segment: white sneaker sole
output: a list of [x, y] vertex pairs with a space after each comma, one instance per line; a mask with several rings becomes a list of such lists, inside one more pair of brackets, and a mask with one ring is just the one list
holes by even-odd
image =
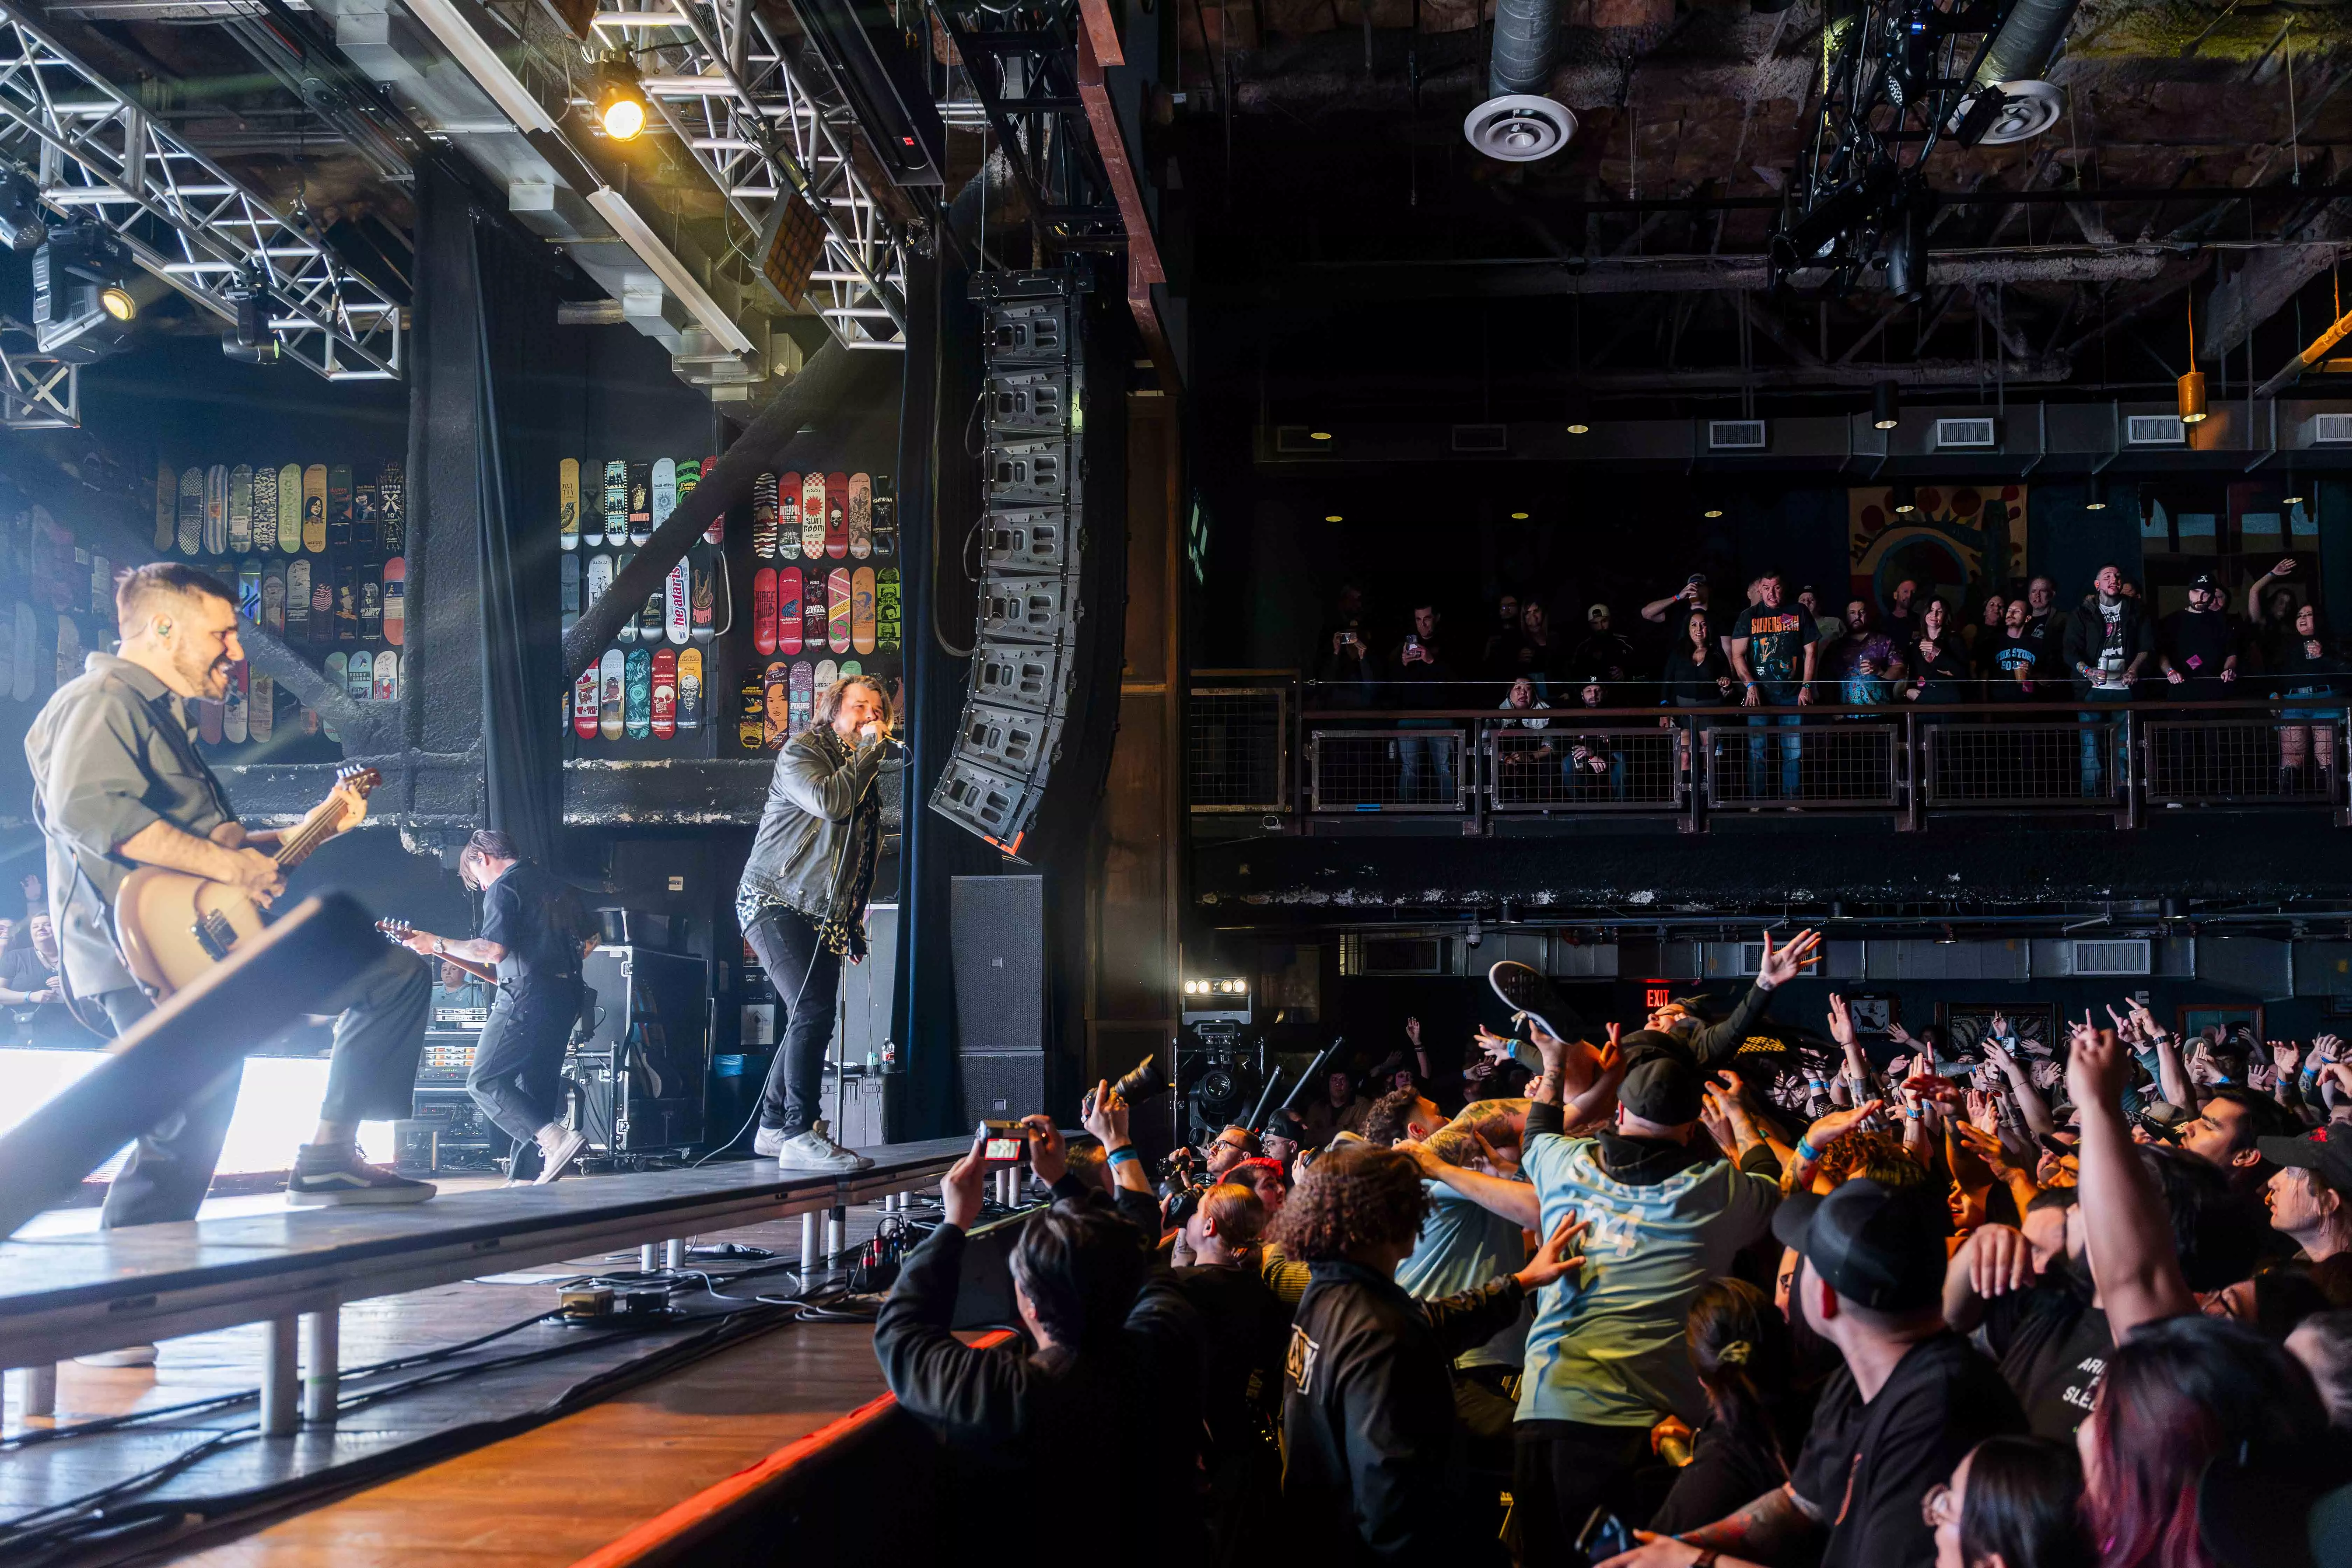
[[781, 1171], [788, 1173], [831, 1173], [862, 1171], [873, 1167], [872, 1158], [853, 1154], [825, 1158], [814, 1161], [798, 1160], [788, 1153], [777, 1156]]
[[531, 1184], [535, 1185], [549, 1184], [558, 1179], [586, 1145], [585, 1135], [575, 1131], [568, 1133], [552, 1152], [544, 1155], [542, 1169]]

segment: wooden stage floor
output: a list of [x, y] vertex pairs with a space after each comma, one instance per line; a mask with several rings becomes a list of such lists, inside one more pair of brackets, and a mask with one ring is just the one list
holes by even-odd
[[[684, 1500], [883, 1394], [867, 1322], [796, 1322], [784, 1325], [552, 1421], [290, 1515], [272, 1514], [195, 1551], [166, 1549], [140, 1559], [226, 1564], [418, 1564], [478, 1553], [506, 1568], [567, 1565]], [[604, 1352], [500, 1373], [495, 1386], [457, 1382], [354, 1414], [331, 1429], [307, 1427], [294, 1438], [251, 1443], [211, 1458], [153, 1496], [212, 1495], [339, 1465], [461, 1423], [537, 1405], [609, 1363]], [[351, 1366], [456, 1343], [553, 1307], [557, 1279], [635, 1268], [635, 1254], [607, 1253], [502, 1276], [347, 1304], [341, 1312], [342, 1360]], [[256, 1388], [261, 1376], [262, 1329], [251, 1325], [165, 1342], [158, 1367], [135, 1369], [60, 1368], [58, 1424]], [[83, 1491], [190, 1445], [201, 1422], [158, 1427], [126, 1446], [121, 1436], [92, 1436], [0, 1452], [0, 1521]], [[694, 1246], [734, 1243], [768, 1249], [796, 1267], [802, 1226], [797, 1217], [691, 1237]], [[877, 1202], [847, 1208], [844, 1245], [852, 1248], [872, 1236], [883, 1214]], [[541, 1327], [480, 1353], [528, 1344], [529, 1337], [601, 1332]], [[740, 1289], [789, 1291], [793, 1275], [773, 1272]], [[746, 1260], [692, 1257], [688, 1265], [721, 1272], [749, 1266]], [[12, 1400], [0, 1434], [48, 1426], [25, 1422]], [[250, 1406], [213, 1419], [222, 1426], [252, 1418]], [[232, 1214], [260, 1200], [229, 1199], [220, 1206]]]

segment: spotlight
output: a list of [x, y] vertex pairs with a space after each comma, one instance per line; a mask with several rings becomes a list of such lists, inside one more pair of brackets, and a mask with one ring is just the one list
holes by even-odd
[[136, 302], [124, 284], [127, 258], [115, 237], [94, 223], [79, 223], [52, 229], [32, 257], [34, 322], [37, 351], [47, 353], [64, 345], [108, 320], [128, 321], [136, 310]]
[[2179, 416], [2183, 424], [2192, 426], [2203, 422], [2208, 416], [2205, 379], [2203, 372], [2192, 369], [2178, 378], [2177, 395]]
[[2102, 478], [2096, 471], [2088, 475], [2084, 510], [2088, 511], [2105, 510], [2107, 504]]
[[1897, 515], [1910, 515], [1917, 510], [1916, 487], [1908, 481], [1897, 481], [1890, 487], [1890, 510]]
[[118, 284], [107, 286], [100, 290], [98, 297], [100, 307], [110, 318], [118, 321], [126, 322], [133, 319], [137, 312], [136, 301], [128, 290]]
[[272, 301], [267, 289], [243, 278], [226, 291], [236, 310], [236, 322], [222, 334], [222, 351], [226, 358], [246, 363], [269, 363], [278, 357], [280, 345], [269, 326]]
[[634, 141], [644, 130], [650, 110], [635, 69], [624, 58], [608, 58], [600, 71], [600, 83], [594, 105], [595, 119], [606, 136], [617, 142]]
[[21, 174], [11, 174], [0, 179], [0, 243], [17, 252], [31, 250], [47, 239], [48, 232], [36, 187]]
[[1892, 430], [1898, 426], [1899, 390], [1897, 382], [1890, 378], [1875, 381], [1872, 392], [1872, 422], [1874, 428], [1882, 431]]

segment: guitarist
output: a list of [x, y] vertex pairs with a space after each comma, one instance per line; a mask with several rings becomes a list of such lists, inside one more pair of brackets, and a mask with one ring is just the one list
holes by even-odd
[[[237, 822], [219, 784], [194, 747], [193, 700], [224, 697], [233, 663], [243, 658], [233, 597], [216, 579], [193, 565], [169, 562], [133, 568], [117, 580], [120, 656], [89, 653], [84, 674], [58, 688], [29, 727], [24, 742], [35, 788], [34, 815], [47, 840], [50, 907], [62, 945], [68, 992], [102, 1013], [105, 1031], [119, 1035], [153, 1010], [113, 942], [112, 903], [123, 881], [138, 865], [155, 865], [229, 884], [265, 902], [284, 890], [276, 831], [248, 831]], [[351, 1004], [337, 1021], [326, 1095], [313, 1138], [299, 1150], [287, 1191], [290, 1206], [412, 1203], [431, 1197], [436, 1189], [364, 1162], [355, 1144], [361, 1121], [407, 1118], [430, 1004], [431, 976], [422, 962], [396, 958], [341, 994]], [[241, 1085], [241, 1064], [145, 1136], [109, 1188], [100, 1222], [108, 1227], [193, 1219], [207, 1189]]]
[[496, 965], [500, 988], [479, 1040], [467, 1088], [473, 1099], [494, 1123], [516, 1141], [509, 1167], [513, 1180], [522, 1177], [525, 1146], [535, 1145], [541, 1160], [533, 1185], [554, 1182], [585, 1145], [584, 1134], [556, 1121], [563, 1053], [583, 1005], [581, 963], [598, 941], [575, 887], [521, 858], [505, 832], [485, 828], [473, 834], [459, 857], [458, 875], [468, 889], [482, 894], [481, 935], [467, 941], [412, 930], [399, 939], [418, 954]]

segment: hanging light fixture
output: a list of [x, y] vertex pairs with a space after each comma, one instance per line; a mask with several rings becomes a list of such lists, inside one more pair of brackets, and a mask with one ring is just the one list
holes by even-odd
[[1917, 510], [1916, 487], [1909, 481], [1895, 481], [1890, 488], [1890, 510], [1897, 515], [1910, 515]]
[[2103, 479], [2095, 469], [2087, 478], [2087, 488], [2084, 509], [2087, 511], [2098, 511], [2105, 510], [2107, 505]]
[[1874, 428], [1884, 431], [1895, 429], [1899, 422], [1899, 386], [1895, 379], [1887, 378], [1874, 382], [1872, 392], [1872, 422]]
[[2179, 416], [2184, 425], [2191, 426], [2203, 422], [2208, 416], [2204, 374], [2195, 368], [2193, 297], [2189, 300], [2188, 310], [2189, 359], [2191, 368], [2177, 379], [2177, 398]]
[[2307, 505], [2307, 494], [2296, 472], [2293, 459], [2289, 458], [2286, 463], [2281, 504], [2289, 507]]
[[650, 109], [633, 65], [624, 56], [610, 55], [600, 68], [598, 89], [594, 103], [595, 119], [606, 136], [619, 142], [633, 141], [645, 130]]

